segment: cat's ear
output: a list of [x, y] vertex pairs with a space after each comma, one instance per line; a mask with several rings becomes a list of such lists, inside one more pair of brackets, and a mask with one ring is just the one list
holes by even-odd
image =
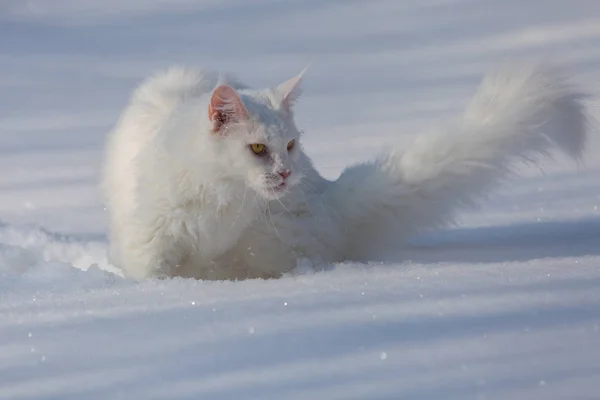
[[289, 110], [294, 104], [299, 97], [301, 95], [302, 91], [300, 87], [303, 77], [309, 66], [307, 66], [302, 70], [300, 74], [277, 86], [276, 90], [282, 95], [283, 99], [282, 105]]
[[248, 117], [248, 113], [238, 93], [231, 86], [225, 85], [221, 85], [214, 89], [210, 102], [208, 110], [209, 118], [213, 125], [213, 132], [220, 132], [225, 125], [232, 122], [237, 122]]

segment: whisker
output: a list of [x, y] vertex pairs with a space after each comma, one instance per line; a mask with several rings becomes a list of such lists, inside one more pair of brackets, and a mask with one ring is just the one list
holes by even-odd
[[[237, 214], [237, 215], [230, 228], [230, 231], [234, 227], [239, 219], [240, 215], [242, 215], [244, 210], [244, 203], [248, 189], [248, 187], [246, 184], [245, 189], [245, 190], [241, 200], [241, 204], [240, 209]], [[245, 219], [245, 215], [243, 218], [246, 223], [249, 222]]]
[[[271, 224], [277, 236], [282, 243], [283, 241], [280, 234], [275, 225], [272, 218], [272, 214], [270, 208], [270, 202], [267, 202], [267, 208], [270, 219]], [[273, 194], [275, 194], [274, 192], [273, 190]], [[268, 189], [271, 190], [273, 189]]]
[[278, 196], [276, 199], [278, 202], [282, 207], [288, 214], [288, 215], [292, 216], [294, 215], [284, 204]]

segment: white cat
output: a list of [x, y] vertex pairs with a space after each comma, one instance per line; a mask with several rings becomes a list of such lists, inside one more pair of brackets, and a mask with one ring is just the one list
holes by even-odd
[[110, 217], [111, 261], [124, 269], [127, 274], [138, 279], [153, 276], [191, 275], [201, 277], [226, 278], [244, 274], [222, 266], [215, 267], [215, 258], [234, 247], [244, 229], [263, 215], [269, 200], [274, 199], [299, 182], [302, 172], [298, 165], [302, 160], [298, 131], [294, 125], [290, 107], [298, 93], [299, 76], [271, 90], [256, 91], [248, 90], [231, 78], [215, 73], [174, 68], [150, 79], [135, 91], [129, 105], [109, 138], [106, 155], [103, 188]]
[[301, 148], [300, 137], [293, 119], [292, 106], [299, 94], [300, 75], [270, 90], [250, 90], [229, 77], [203, 71], [172, 69], [147, 80], [136, 92], [110, 137], [107, 148], [103, 186], [110, 218], [111, 261], [136, 279], [158, 276], [182, 276], [206, 279], [236, 279], [279, 276], [295, 267], [299, 256], [317, 263], [377, 259], [404, 242], [410, 235], [449, 224], [459, 210], [475, 205], [488, 191], [512, 174], [519, 161], [534, 161], [556, 148], [577, 159], [582, 155], [589, 128], [582, 101], [584, 96], [557, 73], [538, 64], [529, 64], [515, 68], [505, 67], [486, 77], [462, 119], [447, 130], [420, 136], [406, 151], [393, 148], [374, 161], [349, 168], [333, 183], [321, 177]]

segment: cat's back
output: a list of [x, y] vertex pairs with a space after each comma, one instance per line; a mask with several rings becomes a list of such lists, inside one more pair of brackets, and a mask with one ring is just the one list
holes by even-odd
[[174, 67], [160, 72], [142, 82], [133, 92], [129, 102], [113, 132], [113, 136], [141, 136], [139, 140], [148, 139], [152, 136], [179, 105], [188, 100], [201, 97], [211, 91], [221, 79], [220, 75], [216, 72], [187, 68]]
[[130, 106], [138, 111], [150, 114], [159, 118], [167, 116], [179, 105], [188, 100], [201, 97], [212, 92], [215, 87], [220, 84], [227, 84], [237, 89], [245, 88], [235, 78], [229, 75], [210, 70], [181, 67], [172, 67], [154, 75], [142, 83], [133, 93]]
[[127, 105], [112, 131], [108, 134], [104, 156], [101, 187], [104, 199], [114, 217], [122, 218], [124, 212], [137, 208], [141, 200], [136, 193], [139, 179], [151, 172], [142, 159], [153, 159], [159, 147], [155, 145], [158, 132], [177, 107], [187, 100], [203, 96], [211, 91], [221, 78], [218, 73], [196, 69], [174, 67], [158, 73], [142, 82], [133, 92]]
[[139, 152], [156, 138], [157, 134], [166, 121], [180, 105], [188, 101], [201, 98], [210, 93], [219, 84], [226, 83], [236, 88], [242, 87], [232, 76], [209, 70], [179, 67], [171, 67], [152, 76], [141, 83], [133, 92], [129, 102], [113, 130], [109, 133], [106, 151], [107, 157], [106, 161], [110, 162], [112, 154], [122, 159], [130, 159], [136, 157]]
[[108, 135], [105, 149], [103, 186], [105, 191], [114, 191], [116, 183], [122, 186], [128, 175], [140, 175], [138, 169], [143, 169], [143, 165], [138, 165], [134, 160], [139, 159], [140, 153], [158, 149], [153, 144], [162, 126], [179, 106], [187, 101], [200, 98], [209, 93], [221, 82], [236, 82], [232, 78], [214, 71], [180, 67], [172, 67], [155, 74], [144, 81], [133, 91], [128, 104], [122, 113], [114, 128]]
[[197, 69], [178, 67], [173, 67], [158, 73], [144, 81], [133, 93], [131, 101], [131, 106], [138, 107], [160, 114], [164, 114], [170, 112], [181, 103], [191, 98], [200, 97], [212, 91], [217, 84], [223, 79], [217, 72]]

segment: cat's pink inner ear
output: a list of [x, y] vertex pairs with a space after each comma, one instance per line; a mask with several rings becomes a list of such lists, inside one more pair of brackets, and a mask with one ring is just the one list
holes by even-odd
[[227, 85], [221, 85], [214, 89], [208, 109], [209, 118], [213, 125], [213, 131], [217, 132], [221, 131], [223, 127], [232, 122], [236, 122], [246, 118], [248, 114], [238, 93], [231, 87]]
[[290, 109], [297, 100], [301, 94], [301, 90], [300, 86], [304, 75], [308, 68], [308, 65], [301, 73], [285, 82], [277, 86], [277, 91], [282, 94], [283, 98], [283, 105], [285, 109]]

